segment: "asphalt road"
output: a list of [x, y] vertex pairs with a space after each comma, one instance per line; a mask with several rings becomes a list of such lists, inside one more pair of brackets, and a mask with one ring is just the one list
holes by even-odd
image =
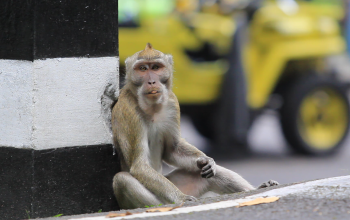
[[[240, 174], [250, 182], [256, 186], [265, 181], [272, 179], [284, 184], [302, 181], [346, 175], [350, 175], [350, 135], [349, 135], [338, 153], [329, 157], [323, 157], [321, 158], [296, 155], [292, 153], [283, 137], [277, 116], [272, 112], [266, 112], [255, 121], [249, 135], [249, 140], [250, 146], [255, 156], [250, 158], [238, 161], [220, 161], [216, 160], [217, 163]], [[205, 151], [206, 140], [197, 133], [188, 118], [183, 117], [181, 124], [182, 135], [187, 140], [199, 148]]]

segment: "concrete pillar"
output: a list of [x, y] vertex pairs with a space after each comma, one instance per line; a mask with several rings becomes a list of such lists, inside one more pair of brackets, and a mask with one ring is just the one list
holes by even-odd
[[62, 0], [58, 1], [38, 0], [1, 0], [0, 5], [0, 213], [1, 219], [19, 219], [51, 216], [59, 214], [67, 215], [118, 209], [111, 186], [113, 176], [119, 169], [117, 155], [113, 155], [111, 134], [109, 129], [110, 109], [118, 94], [118, 49], [118, 41], [117, 0], [102, 1], [98, 0]]

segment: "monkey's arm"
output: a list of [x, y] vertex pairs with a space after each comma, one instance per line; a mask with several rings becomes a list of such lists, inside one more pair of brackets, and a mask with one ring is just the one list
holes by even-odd
[[216, 171], [216, 165], [213, 159], [207, 156], [201, 151], [189, 143], [184, 139], [180, 137], [180, 110], [179, 103], [175, 94], [171, 92], [169, 95], [169, 103], [171, 103], [172, 108], [176, 109], [176, 113], [175, 120], [177, 124], [177, 130], [173, 134], [171, 141], [166, 144], [165, 149], [163, 156], [163, 160], [167, 163], [174, 166], [179, 168], [183, 168], [189, 171], [201, 171], [201, 175], [205, 178], [209, 178], [215, 175]]
[[164, 161], [169, 164], [179, 168], [183, 168], [189, 171], [196, 171], [201, 172], [201, 176], [205, 178], [209, 178], [215, 175], [216, 171], [216, 165], [213, 159], [207, 156], [202, 152], [182, 138], [180, 138], [177, 143], [166, 147], [163, 157]]

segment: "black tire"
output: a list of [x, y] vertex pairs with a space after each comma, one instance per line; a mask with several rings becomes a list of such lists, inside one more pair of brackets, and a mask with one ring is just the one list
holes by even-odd
[[[284, 96], [284, 103], [281, 110], [281, 116], [280, 121], [284, 135], [291, 148], [298, 153], [317, 156], [322, 156], [329, 155], [337, 151], [342, 144], [349, 130], [349, 102], [344, 85], [332, 78], [315, 75], [309, 75], [299, 79], [291, 84]], [[340, 108], [339, 114], [344, 115], [344, 120], [339, 120], [339, 116], [334, 116], [337, 114], [331, 114], [327, 109], [331, 104], [336, 105]], [[335, 139], [329, 142], [321, 140], [330, 136], [334, 130], [332, 126], [339, 126], [339, 133], [331, 136]], [[329, 133], [325, 132], [318, 128], [327, 129], [331, 129]], [[311, 107], [312, 111], [308, 111]]]

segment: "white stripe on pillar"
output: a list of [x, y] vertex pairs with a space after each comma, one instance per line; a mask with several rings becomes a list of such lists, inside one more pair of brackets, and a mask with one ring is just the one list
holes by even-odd
[[117, 88], [118, 82], [118, 65], [119, 59], [115, 57], [102, 57], [98, 58], [59, 58], [30, 61], [0, 60], [0, 145], [14, 147], [28, 147], [39, 150], [43, 149], [74, 146], [105, 144], [111, 143], [111, 136], [105, 123], [105, 117], [102, 109], [101, 98], [107, 85], [112, 84]]

